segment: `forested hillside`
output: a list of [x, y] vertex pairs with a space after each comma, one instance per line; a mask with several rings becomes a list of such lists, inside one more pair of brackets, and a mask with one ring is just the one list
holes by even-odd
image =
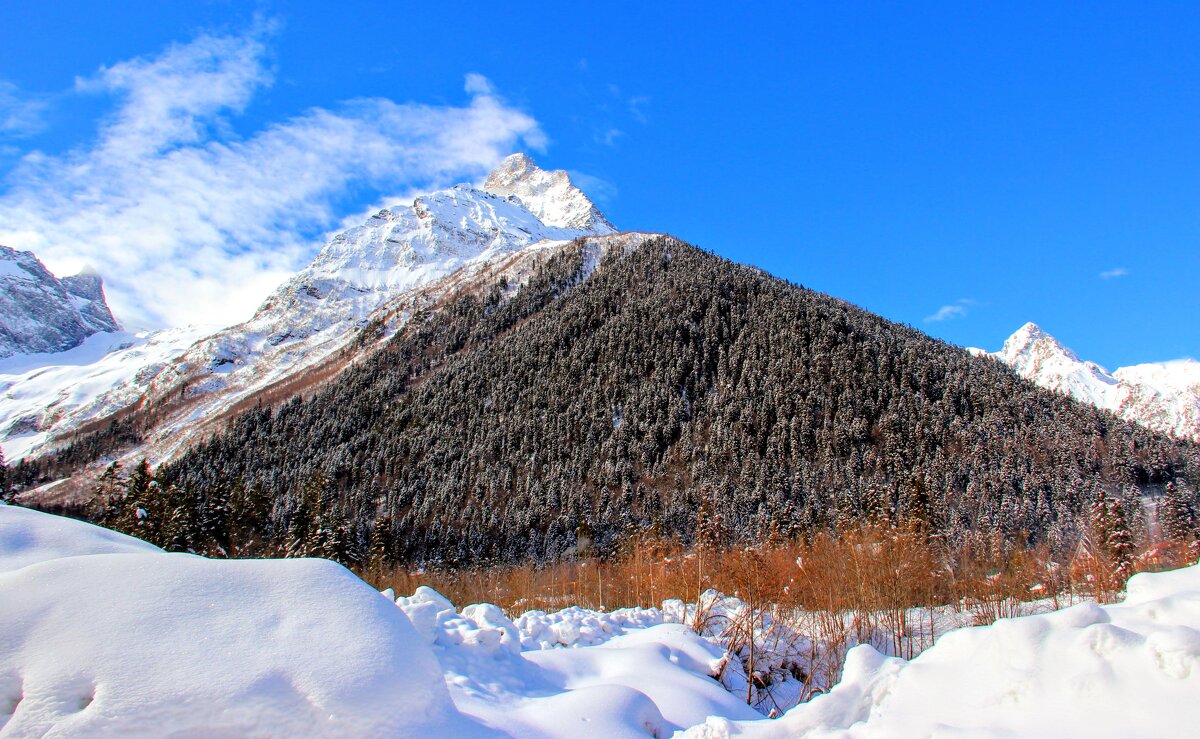
[[1068, 547], [1079, 535], [1088, 505], [1103, 493], [1118, 499], [1133, 516], [1137, 493], [1197, 472], [1197, 446], [1156, 434], [1032, 385], [992, 359], [980, 358], [840, 301], [662, 236], [627, 254], [613, 254], [585, 281], [582, 245], [568, 246], [515, 295], [500, 283], [487, 295], [460, 294], [439, 310], [417, 316], [380, 351], [312, 396], [246, 412], [215, 437], [160, 469], [153, 484], [163, 486], [151, 508], [141, 492], [109, 508], [109, 519], [139, 514], [143, 530], [171, 530], [169, 545], [198, 548], [274, 545], [296, 554], [446, 563], [553, 559], [590, 544], [602, 553], [639, 528], [691, 540], [699, 520], [728, 541], [846, 526], [867, 516], [921, 521], [934, 535], [953, 541], [991, 532]]

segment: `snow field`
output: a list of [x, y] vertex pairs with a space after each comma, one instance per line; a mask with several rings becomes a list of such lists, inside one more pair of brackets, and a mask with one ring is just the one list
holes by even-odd
[[[338, 564], [314, 559], [228, 561], [162, 552], [144, 542], [76, 521], [0, 504], [0, 736], [371, 736], [670, 737], [781, 737], [1072, 736], [1171, 737], [1194, 734], [1193, 705], [1200, 692], [1200, 567], [1133, 577], [1124, 603], [1106, 606], [1085, 603], [1054, 613], [999, 620], [992, 625], [954, 630], [913, 660], [885, 656], [868, 644], [850, 648], [841, 682], [773, 721], [745, 704], [747, 682], [739, 642], [727, 634], [732, 624], [745, 623], [746, 603], [710, 592], [697, 605], [668, 600], [662, 609], [532, 611], [512, 620], [490, 603], [457, 609], [429, 587], [404, 597], [378, 593]], [[808, 642], [795, 633], [755, 656], [755, 680], [800, 681]], [[761, 644], [786, 625], [753, 613]], [[703, 636], [681, 622], [694, 623], [700, 614]]]

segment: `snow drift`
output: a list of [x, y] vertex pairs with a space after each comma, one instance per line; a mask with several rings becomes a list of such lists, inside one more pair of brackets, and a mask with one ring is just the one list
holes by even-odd
[[681, 624], [665, 624], [658, 609], [627, 609], [606, 614], [574, 608], [555, 614], [532, 612], [513, 623], [493, 604], [477, 604], [459, 610], [428, 587], [392, 602], [336, 563], [322, 560], [216, 560], [164, 552], [144, 542], [88, 524], [0, 504], [0, 736], [378, 736], [667, 737], [714, 714], [745, 720], [758, 715], [712, 679], [723, 652]]

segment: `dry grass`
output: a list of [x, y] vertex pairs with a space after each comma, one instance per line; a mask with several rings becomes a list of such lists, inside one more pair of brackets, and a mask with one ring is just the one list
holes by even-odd
[[[1065, 594], [1107, 600], [1124, 585], [1114, 581], [1101, 560], [1080, 555], [1067, 560], [1041, 548], [1031, 548], [987, 538], [952, 550], [919, 532], [871, 525], [837, 535], [822, 533], [806, 540], [770, 542], [752, 548], [704, 548], [685, 550], [677, 541], [644, 535], [628, 539], [614, 558], [573, 560], [545, 566], [516, 565], [454, 570], [385, 569], [363, 574], [372, 585], [407, 594], [420, 585], [430, 585], [456, 603], [493, 602], [509, 613], [560, 608], [570, 605], [606, 609], [634, 606], [651, 607], [671, 597], [694, 603], [709, 588], [737, 597], [751, 605], [762, 604], [833, 614], [869, 614], [874, 623], [861, 625], [864, 633], [879, 625], [900, 636], [917, 630], [909, 611], [947, 606], [970, 610], [981, 624], [1018, 613], [1020, 603]], [[1154, 561], [1140, 560], [1142, 569], [1164, 569], [1182, 564], [1164, 558], [1161, 546]]]

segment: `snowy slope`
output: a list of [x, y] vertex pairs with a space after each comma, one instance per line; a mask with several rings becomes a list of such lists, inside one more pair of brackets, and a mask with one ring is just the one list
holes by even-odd
[[79, 345], [88, 336], [101, 331], [118, 331], [119, 327], [106, 304], [101, 280], [94, 272], [87, 272], [60, 280], [50, 273], [32, 252], [15, 250], [0, 245], [0, 359], [18, 354], [63, 351]]
[[0, 361], [0, 444], [7, 459], [17, 460], [47, 442], [52, 435], [63, 433], [86, 421], [105, 416], [138, 401], [151, 380], [196, 341], [212, 331], [205, 326], [134, 334], [121, 332], [93, 334], [73, 349], [57, 353], [18, 355]]
[[[1000, 351], [990, 355], [1010, 366], [1020, 375], [1042, 387], [1064, 393], [1152, 429], [1187, 438], [1200, 439], [1200, 362], [1189, 359], [1124, 367], [1110, 373], [1098, 364], [1083, 360], [1033, 323], [1027, 323], [1011, 336]], [[981, 350], [970, 350], [978, 354], [987, 354]]]
[[415, 310], [433, 307], [449, 290], [466, 285], [489, 285], [502, 275], [518, 287], [543, 259], [571, 240], [582, 237], [597, 238], [606, 246], [626, 242], [564, 172], [543, 172], [525, 155], [511, 155], [494, 170], [485, 189], [460, 185], [416, 198], [412, 203], [393, 206], [376, 213], [361, 225], [335, 235], [308, 266], [274, 291], [247, 322], [205, 336], [162, 334], [147, 344], [141, 368], [135, 356], [111, 357], [68, 371], [52, 357], [44, 360], [60, 369], [38, 374], [36, 384], [11, 372], [1, 377], [0, 406], [0, 444], [10, 459], [46, 451], [50, 440], [88, 420], [138, 402], [172, 405], [142, 451], [155, 459], [163, 459], [187, 443], [202, 425], [268, 388], [300, 376], [335, 358], [373, 318], [384, 323], [385, 334], [396, 331]]

